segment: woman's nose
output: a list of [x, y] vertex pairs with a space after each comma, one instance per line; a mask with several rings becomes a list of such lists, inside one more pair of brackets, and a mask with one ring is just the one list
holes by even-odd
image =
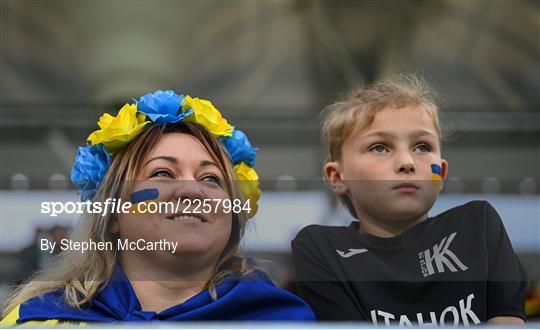
[[176, 180], [174, 194], [174, 199], [191, 199], [189, 200], [204, 199], [204, 194], [202, 190], [199, 182], [193, 179], [183, 179], [179, 180]]

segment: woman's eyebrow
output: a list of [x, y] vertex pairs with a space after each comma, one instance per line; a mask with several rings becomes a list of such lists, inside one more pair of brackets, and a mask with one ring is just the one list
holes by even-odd
[[[153, 158], [152, 158], [145, 163], [145, 165], [149, 164], [151, 162], [156, 160], [161, 159], [165, 160], [174, 164], [178, 164], [178, 162], [177, 158], [169, 156], [157, 156]], [[219, 168], [216, 163], [210, 160], [201, 160], [199, 164], [200, 167], [204, 167], [213, 166]]]
[[147, 161], [145, 164], [146, 165], [151, 162], [155, 160], [161, 159], [165, 160], [174, 164], [177, 164], [178, 162], [178, 161], [175, 157], [165, 156], [157, 156]]
[[200, 167], [204, 167], [213, 166], [219, 169], [218, 165], [214, 162], [209, 160], [202, 160], [199, 165]]

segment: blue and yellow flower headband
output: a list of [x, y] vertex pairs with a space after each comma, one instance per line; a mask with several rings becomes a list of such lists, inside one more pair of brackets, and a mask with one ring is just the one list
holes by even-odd
[[230, 156], [241, 189], [246, 199], [250, 200], [251, 209], [250, 216], [255, 214], [258, 207], [257, 203], [260, 196], [258, 175], [253, 168], [256, 157], [256, 149], [252, 147], [246, 135], [241, 131], [230, 125], [210, 101], [177, 94], [171, 90], [163, 91], [158, 91], [144, 95], [138, 101], [134, 99], [134, 104], [125, 104], [114, 117], [105, 112], [99, 119], [98, 123], [99, 129], [91, 133], [87, 139], [89, 145], [79, 148], [72, 170], [71, 177], [72, 182], [80, 189], [79, 193], [82, 201], [90, 200], [95, 194], [111, 163], [111, 156], [120, 150], [142, 132], [147, 125], [186, 122], [196, 123], [204, 127], [220, 141]]

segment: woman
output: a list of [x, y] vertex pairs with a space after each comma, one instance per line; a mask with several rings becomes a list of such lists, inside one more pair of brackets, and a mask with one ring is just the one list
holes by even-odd
[[[2, 326], [21, 324], [55, 325], [60, 323], [79, 322], [214, 320], [314, 320], [314, 314], [305, 302], [291, 294], [274, 286], [263, 273], [247, 260], [236, 254], [248, 219], [256, 213], [259, 194], [257, 173], [252, 169], [255, 159], [255, 152], [244, 134], [230, 125], [210, 102], [177, 94], [171, 91], [159, 91], [142, 97], [134, 104], [126, 104], [115, 117], [105, 113], [98, 122], [100, 129], [89, 135], [90, 145], [79, 150], [72, 172], [72, 181], [81, 188], [82, 201], [100, 202], [103, 208], [107, 202], [132, 200], [133, 204], [127, 212], [87, 213], [72, 236], [75, 242], [103, 242], [104, 248], [94, 248], [83, 253], [72, 250], [62, 252], [54, 265], [39, 273], [14, 292], [7, 305]], [[180, 207], [149, 213], [151, 203], [162, 205], [179, 203]], [[204, 205], [203, 212], [195, 213], [196, 205]]]

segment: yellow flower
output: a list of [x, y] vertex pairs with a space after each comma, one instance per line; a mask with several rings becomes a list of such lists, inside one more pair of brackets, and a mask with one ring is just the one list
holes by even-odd
[[233, 128], [221, 114], [213, 105], [210, 101], [197, 98], [191, 98], [188, 94], [182, 101], [186, 104], [182, 107], [182, 111], [192, 108], [194, 112], [183, 120], [185, 122], [191, 122], [199, 124], [206, 128], [211, 133], [216, 137], [227, 136], [231, 136], [232, 134]]
[[149, 123], [149, 121], [145, 121], [146, 117], [145, 115], [141, 113], [137, 114], [137, 106], [132, 104], [125, 104], [120, 110], [115, 118], [106, 112], [99, 118], [98, 125], [100, 129], [93, 132], [88, 136], [87, 140], [93, 145], [103, 143], [110, 154], [114, 153], [120, 149], [128, 143], [140, 133], [145, 125]]
[[243, 162], [233, 167], [235, 171], [240, 188], [245, 198], [249, 200], [251, 209], [250, 216], [254, 216], [258, 209], [258, 202], [261, 193], [259, 189], [259, 178], [255, 170], [247, 165]]

